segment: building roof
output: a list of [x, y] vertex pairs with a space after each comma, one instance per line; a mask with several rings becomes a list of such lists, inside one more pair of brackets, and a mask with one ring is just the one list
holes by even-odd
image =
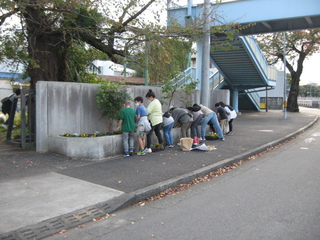
[[19, 73], [14, 73], [4, 72], [0, 72], [0, 79], [7, 80], [12, 80], [16, 82], [26, 83], [30, 81], [30, 80], [29, 76], [27, 79], [23, 79], [23, 74]]
[[105, 75], [98, 75], [101, 79], [110, 81], [115, 82], [119, 82], [124, 81], [126, 84], [131, 85], [143, 85], [145, 84], [145, 80], [144, 78], [132, 77], [115, 76]]

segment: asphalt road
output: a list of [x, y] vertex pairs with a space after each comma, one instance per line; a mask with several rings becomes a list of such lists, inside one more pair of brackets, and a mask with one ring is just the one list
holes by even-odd
[[48, 238], [53, 240], [64, 239], [126, 240], [158, 239], [186, 240], [197, 239], [219, 239], [223, 240], [234, 239], [240, 240], [263, 239], [300, 240], [304, 239], [313, 240], [320, 240], [320, 173], [320, 124], [318, 121], [314, 126], [293, 140], [253, 160], [249, 161], [237, 168], [208, 182], [195, 185], [173, 196], [169, 196], [159, 200], [147, 203], [143, 206], [130, 207], [117, 212], [104, 220], [99, 220]]

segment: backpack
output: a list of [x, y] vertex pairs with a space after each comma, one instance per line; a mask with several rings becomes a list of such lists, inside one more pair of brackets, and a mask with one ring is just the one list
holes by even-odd
[[168, 111], [164, 113], [163, 116], [164, 117], [169, 118], [171, 115]]
[[231, 112], [232, 110], [233, 112], [234, 108], [228, 105], [227, 106], [230, 110]]
[[1, 102], [3, 104], [9, 100], [9, 97], [6, 97], [2, 99]]

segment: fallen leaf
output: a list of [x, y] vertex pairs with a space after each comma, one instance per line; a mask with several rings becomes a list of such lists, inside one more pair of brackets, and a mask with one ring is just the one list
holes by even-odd
[[67, 230], [62, 230], [59, 232], [60, 234], [68, 232]]

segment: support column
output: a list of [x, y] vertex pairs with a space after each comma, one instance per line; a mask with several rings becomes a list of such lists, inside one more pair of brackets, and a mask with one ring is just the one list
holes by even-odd
[[232, 106], [236, 112], [239, 112], [238, 104], [239, 100], [238, 89], [235, 88], [232, 93], [232, 99], [233, 103], [232, 101]]
[[209, 75], [210, 53], [210, 19], [211, 5], [210, 0], [204, 0], [204, 7], [203, 18], [204, 22], [203, 31], [203, 43], [202, 68], [201, 89], [200, 103], [206, 106], [208, 106], [209, 102]]
[[197, 87], [197, 89], [201, 89], [202, 69], [202, 61], [203, 47], [203, 43], [201, 42], [196, 42], [197, 53], [196, 54], [196, 79], [199, 80]]

